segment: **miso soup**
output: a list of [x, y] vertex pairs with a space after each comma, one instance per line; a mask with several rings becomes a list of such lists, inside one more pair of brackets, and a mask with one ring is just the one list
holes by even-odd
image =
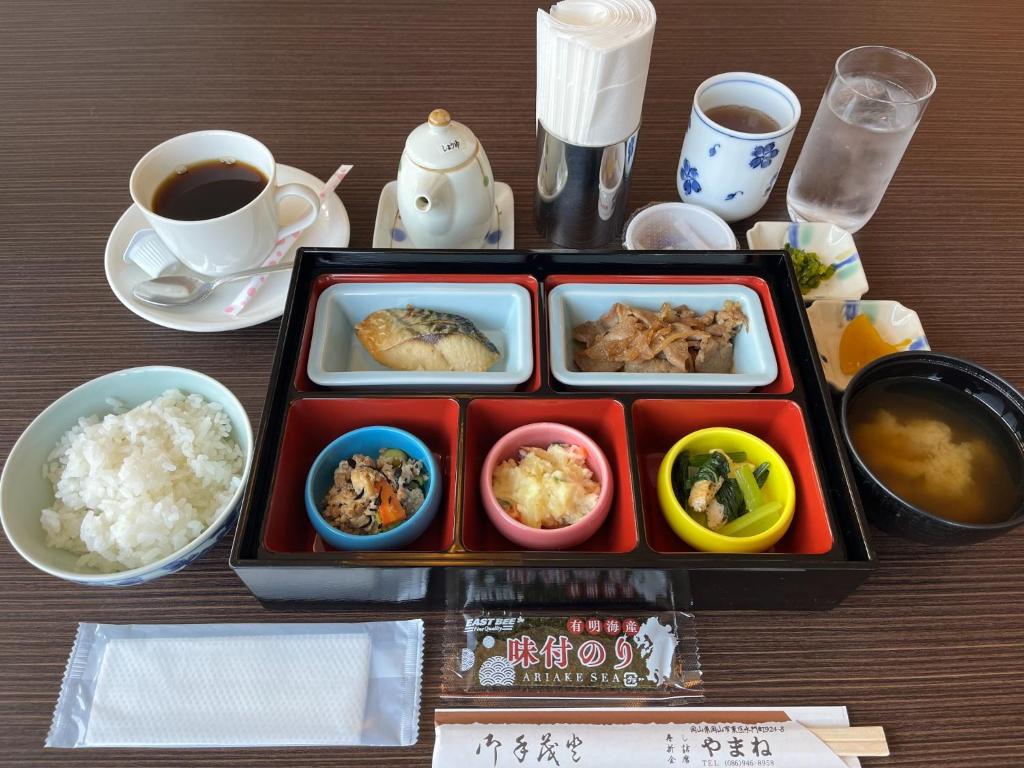
[[1010, 429], [992, 412], [969, 395], [949, 385], [933, 380], [907, 377], [869, 384], [850, 401], [848, 415], [850, 437], [861, 460], [889, 490], [905, 501], [935, 515], [963, 523], [986, 524], [1002, 522], [1012, 517], [1022, 504], [1022, 448]]

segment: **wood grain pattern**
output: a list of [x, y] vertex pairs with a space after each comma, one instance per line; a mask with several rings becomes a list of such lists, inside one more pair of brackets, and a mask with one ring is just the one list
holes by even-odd
[[[224, 335], [189, 335], [151, 326], [121, 307], [106, 285], [101, 258], [110, 227], [128, 204], [127, 174], [142, 152], [169, 135], [204, 127], [227, 127], [257, 135], [284, 161], [325, 177], [343, 160], [357, 166], [340, 190], [353, 222], [352, 245], [369, 246], [379, 190], [395, 173], [405, 135], [440, 104], [476, 130], [499, 179], [510, 183], [517, 197], [517, 245], [543, 246], [532, 227], [534, 2], [207, 2], [7, 2], [0, 5], [0, 439], [0, 459], [35, 413], [72, 386], [109, 370], [149, 363], [183, 364], [211, 374], [232, 388], [258, 421], [278, 323]], [[915, 51], [938, 73], [939, 89], [879, 211], [857, 238], [875, 297], [895, 298], [918, 310], [933, 346], [991, 367], [1019, 386], [1024, 384], [1020, 182], [1024, 161], [1021, 40], [1024, 16], [1016, 0], [871, 0], [855, 3], [735, 0], [662, 1], [631, 196], [633, 206], [675, 198], [674, 172], [693, 89], [709, 74], [747, 68], [778, 77], [801, 95], [805, 115], [784, 175], [760, 218], [783, 218], [786, 179], [837, 54], [858, 43], [882, 42]], [[855, 724], [885, 725], [893, 757], [866, 761], [869, 766], [1021, 765], [1020, 711], [1024, 702], [1024, 532], [960, 551], [930, 548], [874, 535], [882, 567], [845, 605], [829, 613], [708, 613], [700, 615], [700, 638], [711, 705], [847, 704]], [[61, 583], [26, 566], [5, 541], [0, 544], [0, 588], [4, 594], [0, 649], [0, 763], [21, 766], [428, 766], [437, 701], [437, 621], [431, 621], [420, 744], [415, 749], [380, 752], [352, 750], [43, 752], [44, 738], [76, 622], [319, 621], [382, 617], [366, 613], [273, 614], [262, 609], [228, 568], [226, 543], [186, 572], [147, 586], [108, 592]]]

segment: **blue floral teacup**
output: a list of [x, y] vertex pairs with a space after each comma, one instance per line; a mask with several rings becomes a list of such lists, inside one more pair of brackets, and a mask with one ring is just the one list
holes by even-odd
[[[799, 100], [790, 89], [778, 81], [755, 73], [731, 72], [716, 75], [704, 81], [696, 91], [677, 171], [677, 188], [683, 201], [708, 208], [727, 221], [737, 221], [755, 214], [766, 202], [777, 179], [801, 112]], [[762, 133], [748, 133], [721, 125], [708, 117], [708, 112], [724, 106], [747, 107], [767, 115], [778, 127]]]

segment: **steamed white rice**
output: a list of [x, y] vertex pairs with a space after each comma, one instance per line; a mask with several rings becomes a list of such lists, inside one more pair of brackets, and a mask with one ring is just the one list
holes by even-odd
[[244, 460], [242, 450], [232, 435], [231, 421], [220, 404], [173, 389], [126, 412], [83, 418], [63, 436], [44, 466], [44, 475], [54, 484], [55, 504], [40, 514], [48, 545], [81, 554], [78, 565], [112, 571], [148, 565], [183, 548], [201, 534], [230, 499], [240, 483]]

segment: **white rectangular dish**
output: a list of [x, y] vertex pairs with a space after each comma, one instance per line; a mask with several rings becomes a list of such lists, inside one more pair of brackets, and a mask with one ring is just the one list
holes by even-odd
[[[322, 293], [317, 302], [307, 370], [310, 379], [321, 386], [336, 387], [384, 386], [389, 387], [494, 389], [513, 388], [531, 376], [534, 365], [530, 294], [524, 287], [509, 283], [447, 283], [409, 282], [405, 283], [344, 283], [331, 286]], [[499, 350], [501, 359], [487, 372], [392, 370], [375, 361], [356, 336], [355, 326], [372, 312], [408, 305], [460, 315], [469, 319]]]
[[[743, 392], [773, 383], [779, 373], [760, 298], [750, 287], [734, 284], [595, 284], [572, 283], [556, 286], [548, 296], [551, 374], [561, 383], [575, 387], [666, 389], [681, 391], [710, 391]], [[685, 304], [698, 313], [721, 308], [726, 300], [738, 301], [748, 320], [748, 327], [739, 331], [734, 341], [734, 373], [668, 373], [584, 372], [577, 370], [573, 358], [573, 328], [582, 322], [599, 319], [616, 301], [657, 312], [665, 301], [674, 306]]]

